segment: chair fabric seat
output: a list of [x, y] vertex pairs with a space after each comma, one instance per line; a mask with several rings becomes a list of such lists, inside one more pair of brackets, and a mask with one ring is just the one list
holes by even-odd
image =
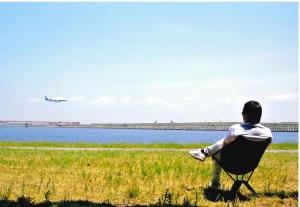
[[[271, 142], [271, 137], [263, 141], [257, 141], [249, 140], [242, 136], [238, 136], [234, 141], [226, 145], [219, 151], [212, 155], [212, 157], [224, 170], [234, 182], [230, 192], [233, 199], [242, 184], [244, 184], [253, 194], [257, 196], [257, 194], [250, 184], [248, 183], [254, 171], [257, 167], [266, 149]], [[247, 173], [251, 173], [247, 180], [245, 180], [244, 175], [249, 174]], [[236, 175], [236, 178], [232, 177], [231, 173], [232, 174]], [[243, 176], [240, 179], [239, 176]]]
[[218, 162], [221, 167], [226, 171], [230, 173], [238, 175], [250, 173], [252, 171], [257, 167], [262, 156], [265, 150], [271, 141], [271, 137], [263, 141], [251, 141], [246, 138], [242, 136], [239, 136], [231, 143], [223, 147], [218, 153], [220, 154], [220, 158]]

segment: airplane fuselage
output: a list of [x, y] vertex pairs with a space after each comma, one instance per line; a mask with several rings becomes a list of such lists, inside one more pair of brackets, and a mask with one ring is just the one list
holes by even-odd
[[57, 103], [62, 102], [64, 102], [68, 100], [60, 99], [51, 99], [46, 97], [48, 96], [45, 96], [45, 100], [48, 101]]

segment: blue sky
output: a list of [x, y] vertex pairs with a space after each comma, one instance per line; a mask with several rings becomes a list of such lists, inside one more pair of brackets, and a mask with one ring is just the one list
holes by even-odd
[[[208, 121], [241, 121], [241, 112], [244, 102], [254, 99], [260, 101], [263, 107], [262, 121], [298, 121], [298, 4], [294, 2], [277, 3], [99, 3], [7, 3], [1, 2], [0, 7], [0, 97], [1, 101], [0, 120], [38, 120], [61, 121], [106, 122], [167, 122], [171, 120], [179, 122]], [[70, 101], [57, 104], [43, 101], [45, 95], [51, 98], [65, 98]]]

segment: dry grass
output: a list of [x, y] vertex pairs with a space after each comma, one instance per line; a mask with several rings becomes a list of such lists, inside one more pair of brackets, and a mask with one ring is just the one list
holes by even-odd
[[[113, 204], [156, 204], [160, 201], [169, 201], [173, 204], [181, 204], [188, 203], [193, 205], [208, 206], [297, 206], [298, 184], [298, 154], [280, 154], [266, 153], [263, 158], [250, 183], [261, 195], [259, 199], [252, 198], [248, 201], [228, 203], [224, 201], [212, 202], [206, 199], [203, 194], [203, 190], [209, 181], [211, 172], [211, 159], [201, 163], [189, 157], [186, 152], [174, 151], [151, 152], [141, 151], [104, 151], [100, 152], [82, 151], [48, 151], [26, 150], [0, 149], [0, 168], [1, 172], [0, 187], [0, 200], [15, 200], [22, 196], [29, 197], [37, 203], [46, 201], [87, 200], [91, 202], [100, 203], [109, 201]], [[232, 182], [224, 173], [222, 188], [226, 190], [230, 189]], [[251, 194], [243, 187], [240, 192], [245, 196]]]

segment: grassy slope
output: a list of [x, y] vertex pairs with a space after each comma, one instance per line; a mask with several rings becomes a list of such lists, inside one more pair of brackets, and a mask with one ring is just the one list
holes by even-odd
[[[164, 148], [185, 149], [191, 149], [202, 148], [209, 145], [210, 144], [185, 144], [165, 143], [143, 144], [129, 144], [125, 143], [111, 144], [102, 144], [80, 143], [67, 143], [47, 142], [0, 142], [0, 147], [3, 146], [22, 146], [43, 147], [60, 147], [81, 148]], [[272, 143], [269, 147], [268, 149], [298, 149], [298, 144], [296, 143]]]
[[[82, 151], [44, 151], [28, 150], [0, 149], [0, 167], [1, 171], [0, 188], [0, 199], [6, 198], [13, 200], [23, 195], [33, 198], [37, 202], [42, 202], [46, 198], [53, 201], [74, 200], [87, 200], [99, 203], [109, 199], [114, 204], [121, 203], [154, 204], [168, 192], [172, 195], [172, 203], [182, 203], [185, 198], [193, 203], [197, 202], [198, 206], [228, 206], [227, 202], [211, 202], [204, 198], [203, 191], [209, 181], [211, 173], [211, 158], [202, 163], [190, 158], [186, 152], [176, 151], [151, 152], [139, 151], [104, 151], [100, 152]], [[297, 206], [298, 182], [298, 154], [294, 153], [280, 154], [266, 153], [263, 157], [259, 166], [250, 182], [258, 192], [263, 194], [260, 198], [238, 203], [238, 206]], [[233, 183], [224, 173], [222, 188], [228, 190]], [[242, 193], [247, 195], [248, 191], [242, 188]], [[281, 199], [284, 194], [286, 199]]]

